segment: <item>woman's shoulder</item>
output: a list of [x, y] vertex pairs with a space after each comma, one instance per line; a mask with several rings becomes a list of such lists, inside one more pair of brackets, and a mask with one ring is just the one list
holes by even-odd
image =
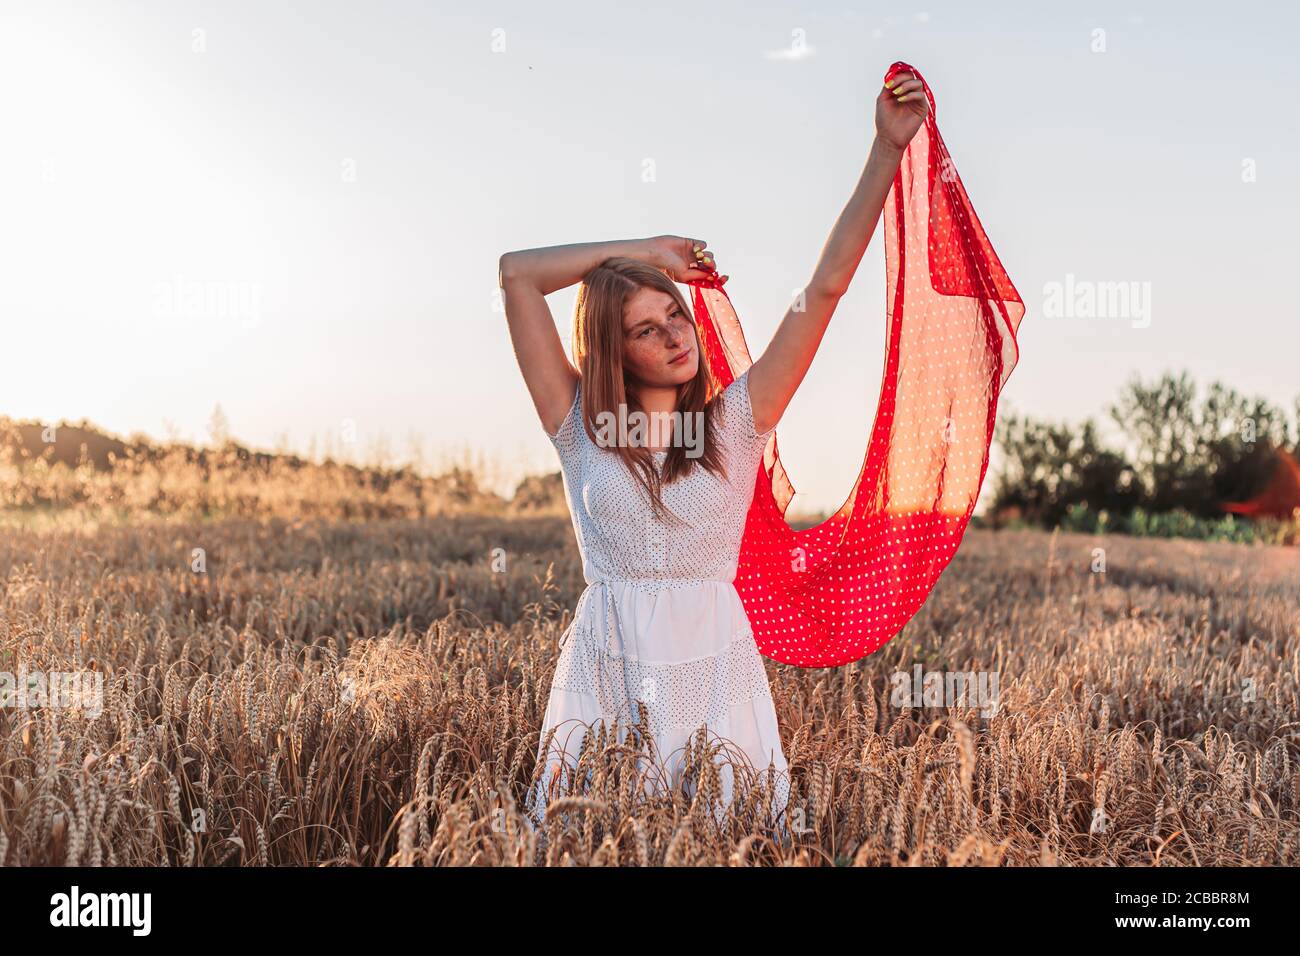
[[733, 380], [718, 395], [722, 401], [724, 425], [727, 429], [744, 438], [757, 439], [766, 439], [775, 428], [759, 434], [755, 427], [749, 385], [749, 374], [752, 364], [735, 376]]
[[740, 401], [736, 397], [744, 387], [748, 370], [748, 368], [733, 377], [731, 381], [721, 388], [717, 393], [714, 399], [722, 409], [726, 410], [734, 407]]
[[574, 393], [568, 411], [554, 434], [544, 431], [548, 438], [561, 453], [567, 453], [576, 449], [583, 428], [580, 421], [582, 398], [582, 380], [580, 375], [575, 380]]

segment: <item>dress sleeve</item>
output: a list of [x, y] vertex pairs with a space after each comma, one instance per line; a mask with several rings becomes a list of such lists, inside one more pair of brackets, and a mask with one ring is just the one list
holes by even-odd
[[757, 442], [762, 446], [775, 429], [775, 425], [761, 433], [756, 430], [748, 384], [751, 365], [735, 378], [731, 384], [725, 389], [727, 413], [731, 418], [728, 422], [728, 428], [743, 441]]
[[576, 387], [573, 401], [565, 417], [554, 434], [546, 433], [552, 443], [562, 457], [566, 457], [576, 450], [579, 438], [578, 431], [581, 426], [579, 421], [581, 404], [581, 380]]

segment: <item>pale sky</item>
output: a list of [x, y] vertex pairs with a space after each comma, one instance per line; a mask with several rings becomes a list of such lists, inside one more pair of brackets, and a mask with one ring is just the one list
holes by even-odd
[[[717, 3], [10, 3], [0, 16], [0, 244], [5, 355], [0, 414], [46, 421], [89, 419], [109, 431], [202, 439], [216, 402], [239, 440], [268, 449], [282, 432], [298, 450], [354, 429], [358, 458], [382, 435], [399, 461], [418, 434], [431, 461], [470, 448], [494, 463], [509, 488], [521, 473], [559, 468], [523, 385], [495, 297], [497, 257], [514, 248], [670, 233], [705, 238], [716, 254], [755, 356], [766, 344], [854, 187], [871, 143], [873, 99], [892, 60], [914, 62], [936, 91], [938, 124], [984, 225], [1028, 308], [1003, 407], [1059, 419], [1099, 415], [1129, 376], [1184, 368], [1289, 406], [1300, 388], [1295, 297], [1300, 132], [1291, 116], [1300, 88], [1295, 10], [1258, 5], [1239, 17], [1222, 4], [1091, 4], [1063, 12], [1039, 3], [926, 4]], [[877, 398], [885, 323], [880, 230], [779, 430], [783, 458], [799, 491], [793, 509], [836, 508], [858, 472]], [[1052, 283], [1136, 283], [1150, 313], [1120, 318], [1047, 315]], [[567, 348], [575, 288], [549, 297]]]

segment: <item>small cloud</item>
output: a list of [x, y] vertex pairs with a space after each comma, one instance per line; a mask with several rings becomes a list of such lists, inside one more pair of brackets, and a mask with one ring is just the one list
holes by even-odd
[[884, 38], [884, 31], [880, 27], [872, 28], [871, 34], [872, 38], [878, 40]]
[[927, 22], [931, 19], [929, 12], [919, 12], [914, 15], [914, 21], [922, 23]]

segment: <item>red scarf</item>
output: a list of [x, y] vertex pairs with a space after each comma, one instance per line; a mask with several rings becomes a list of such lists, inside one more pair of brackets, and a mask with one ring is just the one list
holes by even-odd
[[[1015, 335], [1025, 307], [980, 224], [937, 128], [933, 93], [917, 69], [895, 61], [884, 80], [906, 71], [922, 80], [931, 109], [905, 151], [884, 206], [888, 339], [882, 389], [868, 448], [854, 489], [836, 514], [815, 527], [796, 531], [783, 518], [794, 491], [780, 459], [775, 432], [767, 443], [745, 529], [735, 583], [763, 656], [802, 667], [840, 666], [870, 654], [892, 638], [919, 609], [956, 550], [973, 511], [987, 467], [999, 394], [1018, 358]], [[720, 283], [709, 279], [691, 283], [695, 316], [709, 367], [723, 388], [752, 363], [738, 317]]]

